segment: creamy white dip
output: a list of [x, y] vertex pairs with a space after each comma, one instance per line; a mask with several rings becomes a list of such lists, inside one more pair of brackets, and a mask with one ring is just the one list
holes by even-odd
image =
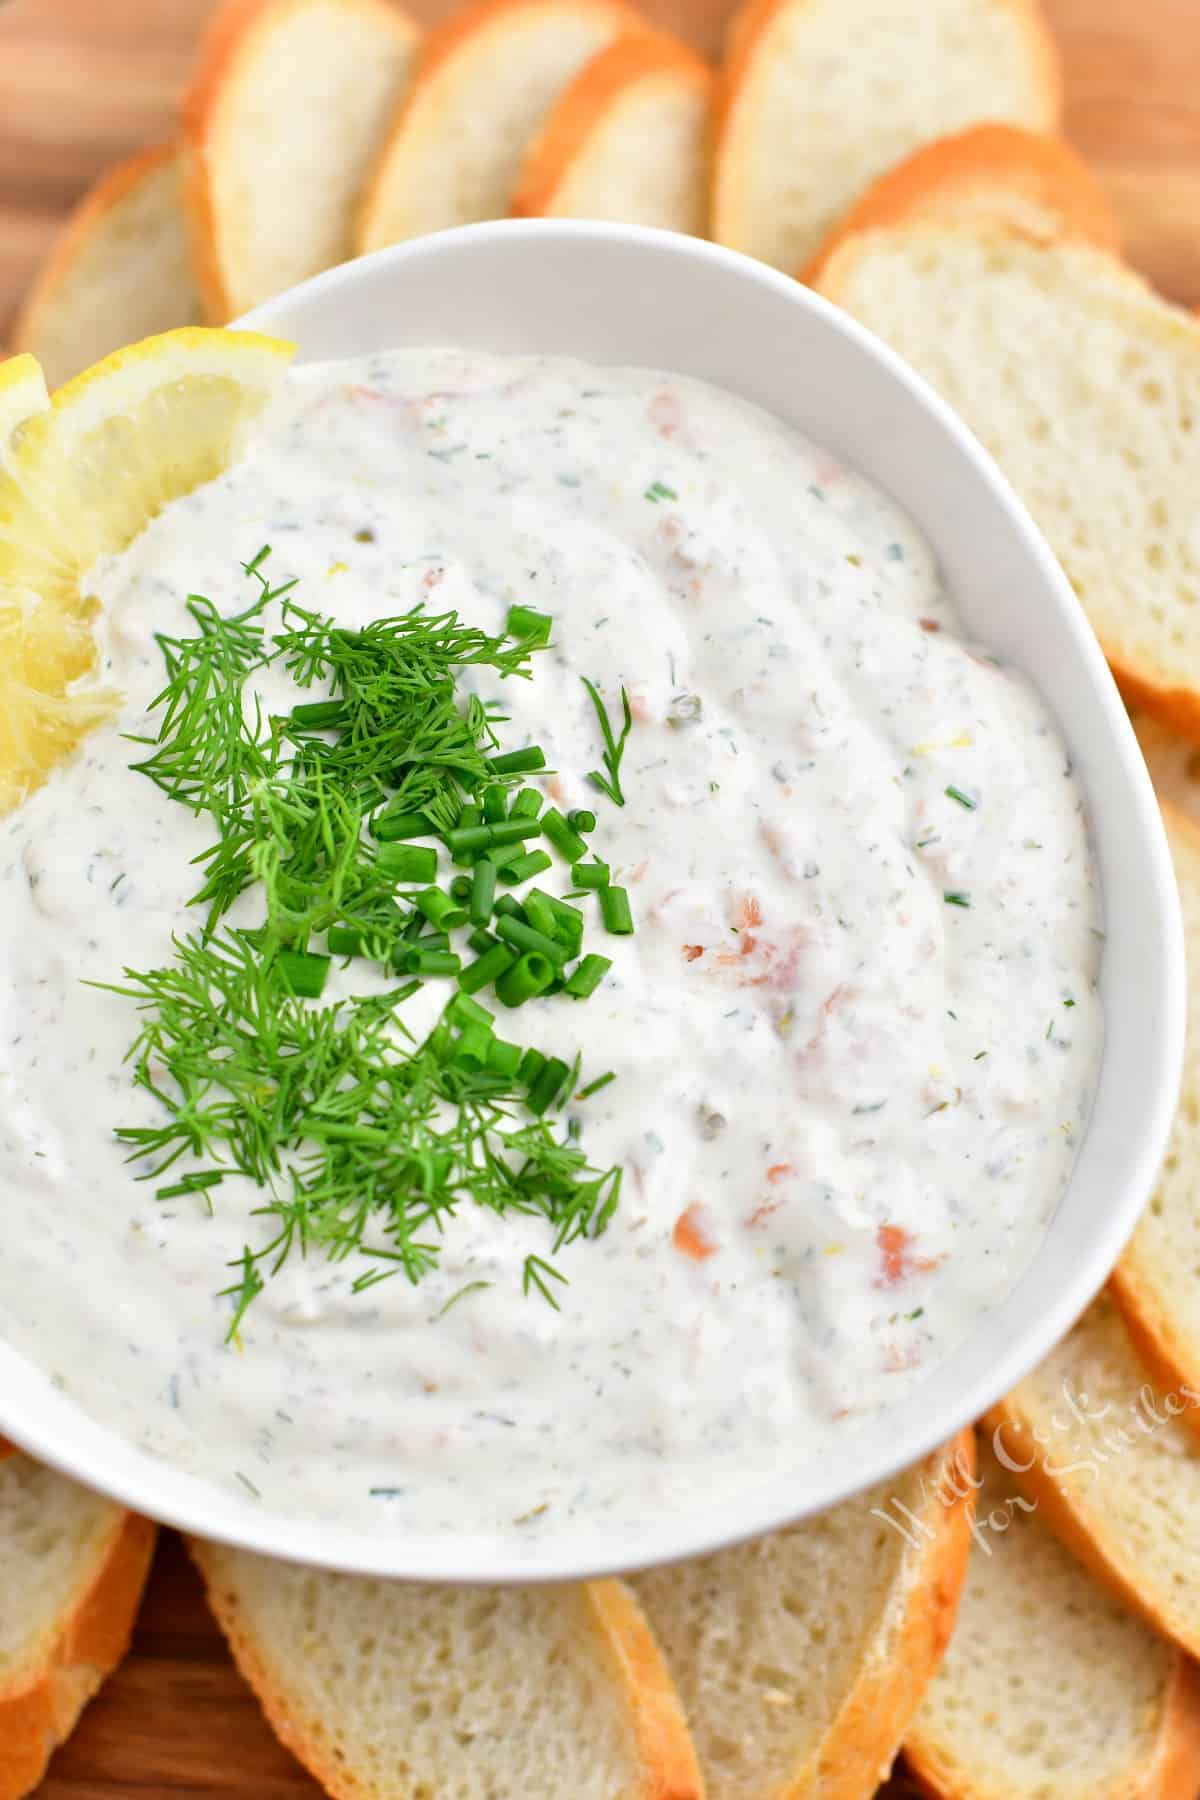
[[[0, 1181], [5, 1191], [0, 1330], [101, 1421], [178, 1465], [258, 1494], [271, 1509], [361, 1521], [374, 1530], [485, 1528], [551, 1537], [581, 1514], [636, 1533], [637, 1521], [808, 1457], [944, 1358], [1022, 1273], [1063, 1191], [1086, 1119], [1101, 1041], [1099, 907], [1080, 791], [1054, 724], [1028, 682], [964, 640], [926, 543], [882, 493], [770, 416], [702, 384], [660, 373], [436, 349], [300, 369], [236, 467], [167, 510], [126, 553], [98, 570], [102, 676], [128, 695], [123, 711], [0, 827], [5, 932], [0, 990]], [[513, 601], [552, 613], [556, 629], [529, 683], [480, 681], [510, 712], [504, 744], [541, 743], [557, 776], [558, 803], [597, 811], [595, 847], [633, 898], [637, 934], [587, 938], [615, 967], [589, 1001], [539, 1000], [500, 1022], [508, 1034], [618, 1079], [569, 1109], [593, 1164], [624, 1166], [622, 1202], [605, 1235], [558, 1252], [561, 1310], [520, 1291], [524, 1256], [551, 1248], [549, 1225], [462, 1208], [446, 1227], [440, 1268], [414, 1288], [401, 1277], [352, 1295], [358, 1265], [294, 1256], [246, 1314], [242, 1350], [227, 1346], [229, 1261], [273, 1231], [250, 1181], [225, 1180], [209, 1217], [199, 1198], [160, 1202], [127, 1162], [113, 1128], [162, 1120], [122, 1061], [137, 1029], [131, 1002], [83, 984], [170, 962], [172, 934], [196, 929], [194, 857], [214, 832], [128, 766], [164, 669], [154, 632], [189, 634], [189, 592], [231, 612], [249, 599], [240, 565], [270, 543], [272, 579], [298, 578], [301, 603], [353, 626], [425, 601], [498, 632]], [[585, 782], [602, 748], [581, 675], [635, 702], [620, 811]], [[431, 981], [403, 1015], [420, 1034], [452, 989]], [[361, 960], [333, 976], [324, 999], [370, 987]], [[268, 708], [296, 700], [273, 668], [256, 679]], [[569, 871], [559, 863], [542, 883], [566, 893]]]

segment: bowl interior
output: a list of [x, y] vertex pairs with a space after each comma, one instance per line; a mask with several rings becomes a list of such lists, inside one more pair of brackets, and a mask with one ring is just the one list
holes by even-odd
[[700, 377], [766, 407], [861, 470], [906, 509], [931, 540], [969, 629], [1034, 679], [1058, 719], [1088, 797], [1108, 932], [1102, 970], [1106, 1043], [1095, 1107], [1068, 1192], [1023, 1281], [979, 1323], [970, 1341], [902, 1401], [816, 1461], [797, 1461], [751, 1492], [659, 1521], [635, 1541], [619, 1546], [583, 1520], [571, 1540], [521, 1547], [488, 1535], [377, 1537], [279, 1517], [137, 1452], [80, 1414], [43, 1373], [0, 1344], [0, 1417], [32, 1452], [149, 1513], [198, 1532], [290, 1558], [380, 1574], [471, 1581], [565, 1578], [699, 1553], [831, 1504], [907, 1465], [983, 1410], [1051, 1348], [1105, 1279], [1155, 1180], [1175, 1105], [1183, 1041], [1183, 950], [1177, 898], [1160, 816], [1131, 730], [1095, 640], [1057, 564], [990, 460], [929, 389], [868, 334], [798, 284], [742, 257], [696, 240], [607, 225], [502, 222], [422, 239], [334, 271], [257, 310], [244, 324], [297, 339], [301, 360], [349, 356], [409, 344], [461, 342], [501, 351], [567, 353], [600, 361], [657, 366]]

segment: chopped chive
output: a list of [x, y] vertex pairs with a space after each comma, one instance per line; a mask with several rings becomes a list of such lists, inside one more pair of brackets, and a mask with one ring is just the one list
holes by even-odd
[[496, 943], [460, 972], [458, 979], [460, 992], [470, 995], [493, 983], [517, 962], [517, 952], [504, 944]]
[[486, 1066], [493, 1034], [490, 1022], [486, 1024], [471, 1021], [461, 1032], [451, 1060], [453, 1066], [468, 1072], [477, 1072]]
[[678, 500], [678, 493], [660, 480], [655, 480], [644, 492], [644, 499], [656, 503], [665, 500]]
[[609, 886], [599, 890], [600, 908], [605, 927], [611, 935], [628, 935], [634, 931], [634, 923], [627, 890], [619, 886]]
[[547, 1059], [543, 1054], [534, 1048], [530, 1048], [523, 1053], [519, 1069], [519, 1077], [528, 1087], [532, 1084], [545, 1066]]
[[610, 1070], [594, 1080], [577, 1093], [576, 1098], [581, 1101], [586, 1100], [604, 1088], [616, 1079], [615, 1071]]
[[954, 785], [948, 785], [944, 790], [944, 795], [954, 801], [967, 810], [972, 811], [977, 809], [977, 802]]
[[457, 826], [445, 834], [445, 842], [453, 855], [490, 849], [495, 846], [515, 844], [542, 834], [542, 824], [538, 818], [512, 817], [489, 824], [478, 823], [467, 826]]
[[499, 871], [500, 879], [511, 886], [523, 883], [553, 866], [551, 857], [543, 850], [533, 850], [524, 853], [502, 864]]
[[585, 809], [573, 809], [568, 813], [567, 818], [569, 824], [577, 833], [586, 834], [592, 832], [596, 826], [596, 815], [592, 811]]
[[466, 910], [447, 893], [434, 886], [429, 886], [414, 896], [414, 903], [421, 913], [436, 927], [447, 930], [452, 930], [467, 923], [468, 916]]
[[460, 991], [447, 1004], [444, 1016], [453, 1023], [463, 1027], [470, 1023], [482, 1025], [492, 1030], [495, 1015], [480, 1003], [470, 998], [460, 987]]
[[427, 883], [433, 881], [437, 871], [437, 852], [434, 848], [403, 842], [382, 842], [377, 855], [377, 865], [383, 874], [399, 882]]
[[359, 932], [343, 926], [332, 926], [327, 933], [327, 944], [330, 954], [338, 956], [358, 956], [361, 952], [363, 939]]
[[524, 908], [514, 895], [506, 895], [497, 896], [494, 905], [494, 913], [506, 915], [527, 922]]
[[517, 1077], [522, 1060], [523, 1052], [521, 1046], [493, 1037], [489, 1046], [486, 1067], [510, 1080]]
[[514, 774], [538, 771], [544, 769], [546, 765], [545, 755], [540, 746], [531, 746], [525, 749], [509, 752], [490, 759], [489, 766], [493, 774]]
[[599, 955], [589, 954], [581, 960], [565, 983], [565, 992], [575, 998], [587, 998], [594, 992], [612, 965], [611, 959]]
[[609, 865], [598, 860], [590, 862], [579, 862], [574, 865], [572, 871], [572, 879], [577, 887], [586, 890], [597, 890], [608, 886], [610, 879]]
[[460, 903], [469, 899], [472, 892], [473, 882], [471, 877], [463, 875], [454, 878], [449, 885], [449, 891], [452, 897]]
[[544, 798], [537, 789], [530, 787], [523, 787], [517, 794], [510, 809], [510, 817], [537, 818], [541, 813], [544, 803]]
[[397, 968], [407, 974], [426, 976], [457, 976], [461, 969], [461, 960], [457, 954], [447, 949], [437, 948], [425, 949], [419, 944], [408, 947], [397, 959]]
[[333, 728], [345, 722], [347, 715], [347, 708], [343, 702], [338, 700], [318, 702], [298, 705], [292, 708], [290, 717], [291, 723], [304, 728]]
[[568, 947], [569, 953], [575, 954], [582, 939], [585, 921], [582, 911], [569, 903], [539, 889], [534, 889], [526, 896], [525, 903], [531, 923], [537, 923], [530, 910], [530, 902], [536, 897], [548, 912], [553, 921], [553, 934]]
[[[473, 863], [473, 847], [465, 842], [470, 833], [487, 829], [483, 822], [482, 806], [470, 803], [462, 808], [452, 832], [446, 834], [446, 841], [454, 861], [460, 865]], [[455, 837], [458, 841], [451, 844], [451, 837]]]
[[331, 960], [330, 956], [303, 951], [283, 950], [277, 954], [276, 965], [281, 976], [292, 994], [305, 998], [318, 998], [323, 991]]
[[499, 942], [493, 934], [482, 928], [476, 928], [469, 933], [467, 941], [470, 948], [480, 954], [494, 947]]
[[497, 872], [495, 863], [485, 856], [475, 862], [470, 883], [468, 911], [469, 922], [476, 928], [486, 926], [491, 916], [494, 900]]
[[532, 647], [543, 647], [549, 642], [553, 621], [552, 616], [522, 605], [511, 605], [508, 616], [507, 629], [509, 635], [524, 641]]
[[394, 811], [385, 811], [374, 817], [371, 826], [372, 835], [380, 842], [388, 842], [425, 837], [432, 834], [432, 828], [428, 819], [418, 812]]
[[492, 783], [484, 788], [482, 798], [482, 812], [484, 822], [495, 823], [507, 816], [507, 793], [502, 784]]
[[542, 816], [541, 821], [543, 832], [552, 845], [567, 862], [574, 864], [587, 854], [587, 846], [583, 838], [570, 825], [565, 817], [556, 808], [550, 808]]
[[547, 894], [536, 888], [531, 890], [524, 896], [523, 903], [529, 925], [552, 939], [558, 940], [557, 923], [553, 909], [549, 904]]
[[566, 948], [552, 937], [506, 914], [497, 920], [496, 933], [501, 939], [517, 947], [520, 952], [532, 951], [547, 957], [558, 967], [565, 963], [567, 956]]
[[551, 1058], [545, 1064], [532, 1084], [526, 1102], [529, 1110], [539, 1115], [544, 1114], [556, 1098], [569, 1074], [568, 1065], [559, 1058]]
[[943, 897], [946, 904], [966, 909], [970, 909], [971, 903], [969, 896], [964, 892], [945, 891]]
[[414, 947], [420, 950], [439, 949], [445, 949], [450, 947], [450, 934], [445, 930], [436, 930], [421, 933], [412, 943]]
[[528, 951], [494, 983], [497, 996], [507, 1007], [515, 1008], [545, 991], [555, 978], [555, 967], [546, 956], [534, 951]]

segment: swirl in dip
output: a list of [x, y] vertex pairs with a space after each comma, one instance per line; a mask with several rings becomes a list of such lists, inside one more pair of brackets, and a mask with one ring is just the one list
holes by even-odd
[[[476, 1527], [550, 1537], [582, 1512], [628, 1534], [649, 1512], [729, 1491], [820, 1450], [944, 1358], [1024, 1270], [1067, 1182], [1089, 1107], [1101, 1040], [1099, 904], [1081, 794], [1054, 723], [1029, 683], [965, 640], [926, 543], [881, 492], [770, 416], [703, 384], [655, 372], [432, 348], [300, 369], [236, 466], [167, 510], [92, 582], [102, 604], [100, 673], [127, 695], [123, 711], [0, 827], [5, 901], [0, 1162], [9, 1230], [0, 1273], [0, 1329], [101, 1421], [179, 1466], [257, 1492], [269, 1507], [401, 1531]], [[564, 1110], [594, 1166], [624, 1168], [621, 1202], [604, 1235], [557, 1251], [559, 1310], [521, 1289], [524, 1257], [552, 1251], [550, 1226], [464, 1204], [447, 1223], [435, 1271], [351, 1292], [360, 1264], [294, 1254], [245, 1315], [241, 1350], [227, 1345], [229, 1265], [273, 1232], [252, 1182], [227, 1178], [213, 1196], [155, 1200], [113, 1129], [159, 1122], [163, 1110], [122, 1064], [137, 1026], [130, 1001], [88, 985], [170, 962], [173, 935], [196, 930], [194, 858], [214, 831], [129, 767], [164, 672], [155, 632], [186, 635], [189, 593], [232, 613], [247, 598], [241, 564], [265, 545], [303, 603], [353, 628], [422, 603], [498, 633], [513, 602], [553, 614], [554, 636], [525, 683], [478, 674], [480, 696], [504, 701], [506, 743], [545, 747], [556, 805], [597, 811], [595, 846], [633, 901], [634, 936], [588, 935], [614, 967], [587, 1003], [537, 998], [515, 1015], [522, 1040], [617, 1078]], [[583, 677], [633, 703], [620, 809], [587, 784], [602, 747]], [[387, 983], [358, 958], [332, 971], [324, 1002]], [[429, 981], [401, 1014], [420, 1038], [453, 990]], [[273, 667], [252, 678], [267, 711], [295, 700]], [[571, 872], [559, 862], [540, 881], [564, 895]]]

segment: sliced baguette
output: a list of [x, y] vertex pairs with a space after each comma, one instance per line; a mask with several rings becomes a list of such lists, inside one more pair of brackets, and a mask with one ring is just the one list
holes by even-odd
[[925, 1463], [868, 1493], [788, 1530], [699, 1560], [633, 1577], [632, 1584], [666, 1655], [689, 1716], [710, 1800], [868, 1800], [888, 1769], [950, 1635], [967, 1561], [974, 1462], [970, 1432]]
[[1107, 1595], [1044, 1526], [994, 1456], [985, 1436], [979, 1447], [982, 1484], [976, 1500], [976, 1536], [953, 1638], [903, 1743], [907, 1765], [934, 1800], [1150, 1800], [1194, 1800], [1200, 1789], [1200, 1681], [1190, 1661]]
[[188, 206], [195, 268], [209, 317], [219, 324], [351, 255], [352, 210], [410, 74], [418, 38], [417, 26], [390, 0], [226, 0], [209, 24], [182, 108]]
[[105, 173], [77, 206], [34, 283], [13, 327], [12, 349], [31, 352], [42, 365], [51, 388], [56, 388], [119, 347], [166, 330], [198, 322], [202, 310], [192, 273], [180, 189], [179, 153], [167, 144], [135, 155]]
[[707, 64], [684, 45], [659, 34], [644, 33], [621, 38], [593, 58], [565, 91], [526, 154], [511, 205], [515, 215], [569, 218], [602, 218], [704, 235], [707, 215], [707, 140], [713, 76]]
[[358, 218], [356, 246], [362, 253], [430, 231], [507, 215], [525, 151], [559, 96], [584, 64], [616, 38], [638, 28], [638, 16], [620, 0], [474, 0], [427, 38], [413, 85], [374, 168]]
[[1060, 82], [1055, 51], [1033, 0], [746, 0], [732, 22], [717, 96], [711, 225], [713, 237], [792, 274], [806, 266], [829, 231], [879, 176], [924, 143], [982, 121], [1005, 121], [1047, 134], [1057, 128], [1060, 110]]
[[[1079, 240], [1117, 256], [1120, 246], [1118, 221], [1106, 193], [1085, 162], [1062, 141], [1006, 124], [983, 124], [927, 144], [885, 174], [867, 190], [820, 249], [820, 262], [827, 260], [847, 240], [872, 229], [895, 227], [922, 220], [950, 225], [960, 222], [995, 221], [1035, 241]], [[818, 262], [804, 271], [806, 281], [818, 273]]]
[[20, 1800], [38, 1787], [54, 1749], [69, 1735], [85, 1705], [125, 1653], [157, 1535], [151, 1524], [19, 1454], [0, 1464], [0, 1800]]
[[987, 1416], [997, 1456], [1020, 1490], [1035, 1502], [1044, 1521], [1106, 1587], [1151, 1626], [1195, 1656], [1200, 1653], [1200, 1448], [1181, 1416], [1200, 1405], [1200, 1389], [1155, 1387], [1137, 1356], [1115, 1303], [1106, 1295], [1097, 1299], [1055, 1351]]
[[[1160, 1386], [1169, 1389], [1184, 1384], [1200, 1393], [1200, 1292], [1196, 1273], [1200, 1265], [1200, 1200], [1197, 1193], [1197, 1170], [1200, 1165], [1200, 825], [1166, 805], [1164, 811], [1184, 916], [1189, 972], [1189, 1028], [1182, 1092], [1159, 1185], [1112, 1277], [1112, 1290], [1139, 1356]], [[1187, 1423], [1200, 1432], [1200, 1406], [1183, 1414]]]
[[197, 1540], [190, 1547], [235, 1658], [279, 1737], [337, 1800], [429, 1800], [436, 1794], [468, 1800], [700, 1800], [702, 1789], [684, 1715], [655, 1641], [628, 1587], [610, 1580], [573, 1586], [478, 1590], [393, 1583], [308, 1570]]
[[1200, 738], [1200, 637], [1193, 620], [1200, 597], [1200, 563], [1195, 550], [1195, 503], [1200, 474], [1200, 324], [1155, 296], [1108, 254], [1079, 243], [1039, 244], [998, 224], [942, 225], [919, 221], [859, 232], [821, 260], [814, 284], [888, 342], [933, 383], [994, 454], [1062, 561], [1128, 697]]

